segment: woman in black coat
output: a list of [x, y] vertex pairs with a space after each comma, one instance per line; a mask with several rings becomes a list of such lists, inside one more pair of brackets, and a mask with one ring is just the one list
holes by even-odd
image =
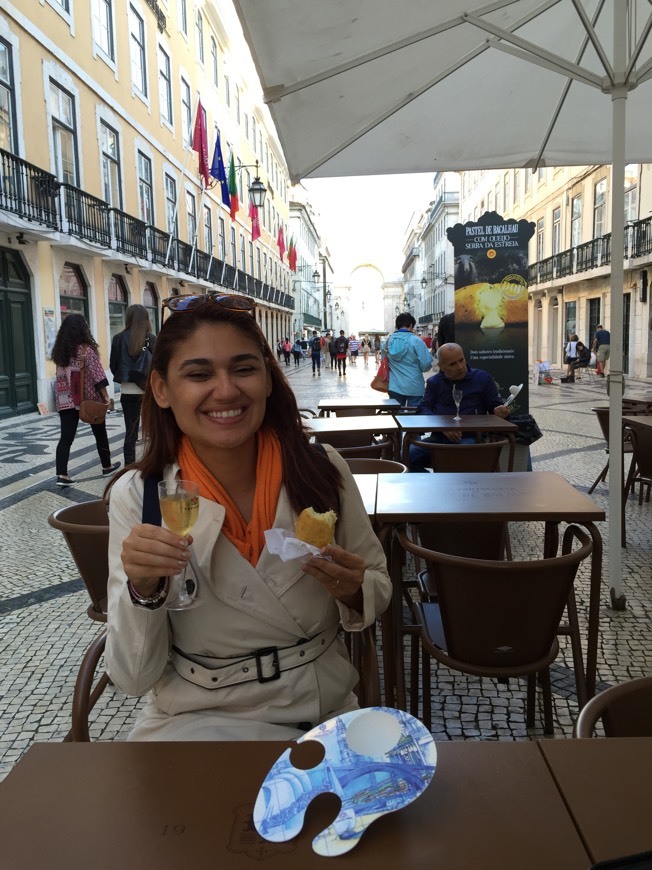
[[135, 461], [135, 449], [138, 436], [142, 398], [147, 380], [155, 338], [151, 331], [151, 326], [147, 309], [143, 305], [133, 304], [126, 310], [125, 329], [113, 338], [110, 356], [110, 366], [115, 382], [121, 384], [120, 399], [125, 422], [124, 459], [127, 466]]

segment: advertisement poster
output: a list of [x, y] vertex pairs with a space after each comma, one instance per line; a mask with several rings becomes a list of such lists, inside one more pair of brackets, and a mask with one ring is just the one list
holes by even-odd
[[511, 385], [524, 385], [512, 408], [517, 415], [529, 413], [528, 373], [528, 243], [535, 230], [535, 224], [530, 221], [505, 219], [495, 212], [487, 212], [477, 221], [447, 228], [447, 237], [454, 247], [455, 275], [455, 340], [464, 348], [468, 366], [487, 370], [497, 382], [501, 396], [506, 399]]

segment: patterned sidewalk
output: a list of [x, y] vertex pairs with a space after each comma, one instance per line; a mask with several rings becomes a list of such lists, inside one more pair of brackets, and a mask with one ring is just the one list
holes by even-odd
[[[67, 490], [55, 487], [54, 454], [59, 432], [58, 415], [30, 415], [0, 422], [0, 508], [3, 532], [0, 596], [0, 779], [7, 773], [32, 741], [61, 740], [69, 728], [72, 693], [79, 663], [85, 649], [99, 628], [86, 617], [87, 597], [61, 534], [49, 527], [46, 517], [58, 507], [99, 497], [105, 485], [90, 428], [81, 424], [71, 455], [70, 471], [79, 484]], [[632, 498], [627, 505], [628, 547], [623, 552], [623, 576], [628, 608], [621, 613], [610, 609], [606, 590], [601, 597], [598, 672], [599, 687], [652, 672], [652, 503], [641, 506]], [[532, 449], [534, 469], [558, 471], [579, 490], [586, 493], [605, 462], [604, 442], [591, 407], [607, 403], [605, 383], [561, 385], [557, 377], [553, 385], [531, 389], [531, 410], [545, 435]], [[433, 732], [438, 739], [531, 739], [542, 737], [541, 726], [527, 732], [524, 719], [524, 683], [512, 679], [508, 685], [458, 675], [441, 669], [433, 674]], [[374, 366], [365, 369], [362, 360], [348, 368], [346, 380], [326, 368], [313, 380], [308, 362], [285, 370], [301, 406], [316, 408], [319, 398], [367, 396]], [[96, 708], [91, 731], [93, 739], [125, 739], [140, 703], [109, 687]], [[568, 648], [564, 645], [553, 670], [556, 737], [570, 736], [577, 713]], [[542, 530], [516, 523], [510, 529], [515, 558], [540, 552]], [[119, 410], [107, 417], [113, 459], [122, 459], [123, 419]], [[588, 571], [578, 579], [578, 606], [585, 625]], [[628, 381], [629, 395], [652, 395], [651, 383]], [[608, 487], [600, 484], [591, 497], [608, 510]], [[600, 524], [605, 543], [604, 574], [608, 571], [608, 526]]]

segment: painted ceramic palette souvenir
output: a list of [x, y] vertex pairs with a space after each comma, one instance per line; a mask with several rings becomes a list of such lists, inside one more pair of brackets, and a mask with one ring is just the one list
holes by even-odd
[[298, 769], [290, 761], [291, 747], [286, 750], [271, 768], [262, 785], [255, 804], [253, 818], [256, 829], [263, 838], [273, 842], [286, 842], [301, 832], [308, 804], [318, 795], [331, 791], [341, 799], [341, 808], [333, 823], [313, 839], [313, 851], [323, 856], [341, 855], [353, 849], [366, 829], [381, 816], [405, 807], [419, 796], [430, 783], [436, 769], [436, 749], [432, 736], [419, 721], [405, 712], [391, 708], [374, 707], [350, 712], [334, 718], [314, 728], [297, 740], [298, 745], [310, 740], [322, 743], [325, 752], [323, 759], [311, 769]]

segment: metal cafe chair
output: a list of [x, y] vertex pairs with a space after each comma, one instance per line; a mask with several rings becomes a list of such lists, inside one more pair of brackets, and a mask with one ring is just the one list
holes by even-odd
[[509, 445], [508, 439], [500, 438], [496, 440], [474, 444], [443, 444], [419, 440], [413, 440], [409, 443], [426, 450], [430, 453], [431, 464], [434, 472], [495, 472], [499, 470], [499, 465], [502, 448]]
[[[559, 652], [558, 636], [564, 611], [568, 610], [568, 624], [563, 630], [571, 639], [578, 699], [582, 702], [586, 696], [580, 633], [574, 594], [574, 581], [579, 564], [592, 553], [592, 543], [588, 534], [575, 524], [565, 529], [560, 556], [523, 562], [472, 559], [428, 550], [413, 543], [402, 530], [396, 532], [402, 549], [423, 558], [436, 582], [437, 601], [416, 601], [413, 605], [414, 621], [420, 633], [421, 649], [421, 691], [424, 725], [431, 728], [431, 693], [430, 666], [431, 658], [450, 669], [473, 675], [497, 678], [527, 677], [526, 721], [528, 727], [534, 727], [537, 673], [542, 687], [545, 734], [553, 734], [552, 698], [549, 669]], [[417, 697], [418, 672], [413, 666], [411, 676], [411, 696]], [[572, 549], [576, 538], [580, 546]]]
[[598, 721], [602, 721], [605, 737], [633, 737], [652, 736], [652, 675], [630, 680], [624, 683], [611, 686], [593, 697], [582, 709], [575, 726], [575, 736], [579, 738], [592, 738]]
[[[108, 568], [108, 546], [109, 530], [107, 508], [103, 500], [97, 500], [68, 506], [54, 511], [48, 518], [49, 525], [62, 532], [91, 600], [87, 613], [94, 621], [106, 623]], [[84, 654], [75, 685], [72, 709], [72, 727], [63, 742], [89, 742], [88, 716], [110, 681], [108, 675], [104, 672], [93, 686], [97, 669], [104, 650], [107, 633], [104, 629], [91, 643]]]
[[351, 457], [344, 457], [352, 474], [367, 474], [390, 473], [407, 473], [408, 469], [403, 463], [393, 460], [378, 458], [369, 458], [363, 457], [359, 458]]

